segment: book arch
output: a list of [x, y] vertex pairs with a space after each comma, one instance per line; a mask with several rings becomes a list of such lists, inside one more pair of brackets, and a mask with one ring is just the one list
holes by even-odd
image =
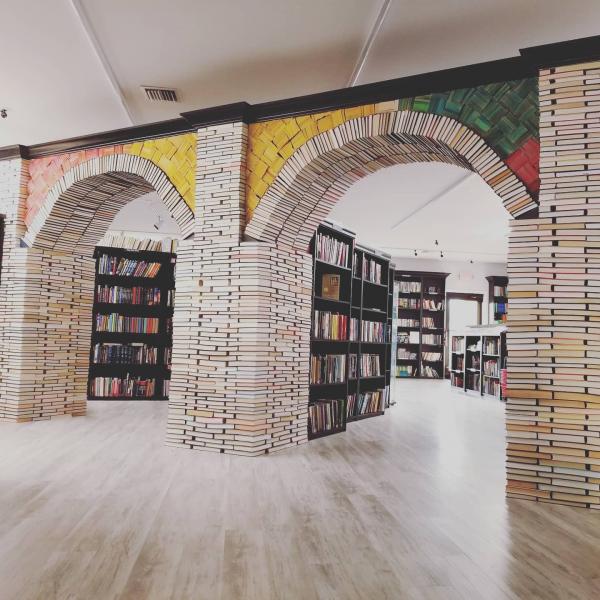
[[[0, 390], [9, 402], [14, 395], [13, 410], [17, 420], [36, 420], [63, 414], [82, 415], [86, 410], [95, 274], [94, 249], [118, 213], [127, 203], [149, 192], [156, 191], [179, 226], [183, 239], [193, 232], [194, 213], [160, 168], [144, 158], [114, 154], [83, 162], [66, 172], [50, 189], [22, 238], [21, 244], [25, 247], [21, 272], [24, 285], [24, 303], [28, 312], [26, 323], [35, 323], [35, 327], [23, 326], [18, 343], [28, 348], [26, 364], [8, 364], [8, 377], [0, 382]], [[181, 330], [174, 326], [174, 346]], [[173, 376], [178, 372], [174, 365]]]

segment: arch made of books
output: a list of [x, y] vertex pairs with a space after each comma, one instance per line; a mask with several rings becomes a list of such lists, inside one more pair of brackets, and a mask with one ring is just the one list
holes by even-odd
[[[0, 391], [6, 403], [6, 418], [22, 421], [45, 419], [61, 414], [82, 415], [86, 409], [95, 277], [94, 249], [121, 208], [134, 199], [152, 191], [156, 191], [179, 226], [184, 238], [193, 233], [194, 213], [171, 181], [157, 165], [142, 157], [123, 154], [110, 154], [80, 163], [70, 169], [52, 185], [21, 239], [20, 265], [11, 272], [15, 292], [22, 295], [23, 314], [10, 332], [13, 353], [3, 357], [2, 371], [7, 374], [1, 381]], [[185, 328], [174, 328], [173, 338], [176, 345], [179, 335], [186, 335]]]
[[335, 204], [355, 181], [386, 166], [416, 162], [446, 162], [478, 173], [501, 199], [506, 209], [515, 217], [524, 214], [537, 207], [537, 203], [522, 182], [481, 136], [458, 121], [449, 117], [411, 111], [396, 111], [365, 116], [349, 120], [306, 141], [287, 159], [271, 185], [267, 189], [253, 213], [245, 231], [247, 238], [305, 251], [317, 226], [329, 213]]

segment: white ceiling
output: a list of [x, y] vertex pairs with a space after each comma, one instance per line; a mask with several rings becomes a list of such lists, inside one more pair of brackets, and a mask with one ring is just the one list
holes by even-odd
[[[0, 0], [0, 108], [8, 108], [8, 119], [0, 119], [0, 146], [16, 143], [30, 144], [176, 117], [181, 111], [244, 100], [255, 103], [343, 87], [348, 83], [382, 5], [382, 0], [226, 0]], [[599, 0], [434, 0], [393, 0], [358, 79], [358, 84], [516, 55], [521, 47], [598, 34]], [[173, 86], [182, 97], [179, 104], [155, 104], [145, 100], [140, 88], [143, 84]]]
[[360, 180], [352, 186], [338, 202], [328, 218], [355, 231], [359, 242], [398, 257], [414, 257], [415, 249], [419, 258], [439, 259], [442, 252], [446, 260], [484, 262], [506, 262], [509, 215], [498, 197], [479, 175], [452, 165], [437, 163], [416, 163], [385, 168]]

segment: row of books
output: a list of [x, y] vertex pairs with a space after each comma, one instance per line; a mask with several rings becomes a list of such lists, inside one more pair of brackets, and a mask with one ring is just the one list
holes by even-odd
[[317, 259], [328, 263], [344, 267], [348, 267], [349, 250], [350, 246], [346, 243], [325, 234], [318, 233], [316, 237], [316, 246], [315, 250]]
[[493, 292], [495, 297], [506, 297], [506, 287], [504, 286], [499, 286], [495, 285], [494, 287], [494, 291]]
[[362, 267], [362, 275], [363, 279], [371, 282], [381, 284], [382, 282], [382, 268], [381, 264], [376, 261], [365, 256], [363, 260]]
[[416, 345], [420, 343], [420, 335], [419, 331], [414, 331], [408, 332], [398, 331], [397, 336], [397, 344], [407, 344]]
[[441, 294], [441, 289], [435, 285], [431, 285], [426, 288], [426, 292], [424, 293], [431, 295], [437, 295]]
[[398, 289], [399, 293], [408, 294], [415, 294], [421, 292], [421, 281], [406, 281], [400, 280], [398, 283]]
[[442, 360], [442, 353], [438, 352], [435, 352], [425, 351], [423, 352], [422, 353], [422, 360], [429, 362], [438, 362]]
[[366, 342], [384, 343], [386, 335], [386, 324], [381, 322], [367, 321], [363, 320], [361, 330], [361, 341]]
[[499, 398], [501, 394], [501, 382], [497, 379], [492, 379], [488, 378], [483, 380], [483, 392], [496, 397]]
[[318, 400], [308, 406], [309, 426], [309, 430], [312, 434], [316, 434], [337, 429], [342, 428], [344, 423], [344, 399], [336, 400]]
[[161, 266], [161, 262], [149, 262], [142, 260], [131, 259], [104, 254], [100, 256], [98, 263], [98, 273], [104, 275], [113, 275], [139, 277], [154, 278], [158, 273]]
[[421, 343], [425, 345], [443, 345], [443, 336], [440, 334], [423, 334], [421, 337]]
[[360, 359], [360, 370], [361, 376], [368, 377], [373, 377], [382, 375], [380, 358], [380, 354], [361, 354]]
[[466, 377], [466, 385], [467, 389], [476, 391], [480, 391], [480, 386], [481, 388], [480, 381], [481, 381], [480, 377], [480, 373], [476, 372], [467, 372]]
[[479, 355], [473, 355], [471, 358], [471, 362], [470, 366], [467, 362], [468, 368], [480, 370], [480, 359]]
[[465, 342], [464, 337], [459, 337], [453, 336], [451, 339], [451, 348], [452, 352], [459, 353], [464, 353], [464, 344]]
[[416, 298], [404, 297], [398, 297], [398, 309], [411, 309], [415, 310], [420, 308], [420, 299]]
[[142, 398], [149, 398], [154, 396], [155, 390], [155, 379], [149, 378], [132, 377], [128, 375], [125, 377], [95, 377], [90, 380], [89, 391], [90, 395], [95, 397], [114, 398], [119, 397]]
[[348, 316], [337, 313], [333, 313], [325, 311], [314, 310], [313, 336], [315, 339], [336, 340], [347, 340], [348, 320]]
[[312, 355], [310, 363], [310, 384], [342, 383], [346, 381], [346, 354], [332, 355]]
[[159, 333], [159, 327], [160, 319], [153, 317], [137, 317], [125, 316], [114, 313], [109, 314], [96, 314], [96, 331], [101, 332], [135, 333], [154, 334]]
[[498, 360], [491, 359], [493, 360], [485, 360], [483, 364], [483, 372], [485, 376], [492, 377], [499, 377], [499, 369]]
[[177, 248], [177, 240], [168, 238], [157, 240], [146, 238], [137, 238], [130, 236], [125, 236], [107, 233], [102, 240], [100, 245], [103, 246], [115, 247], [121, 249], [125, 249], [141, 251], [151, 251], [158, 252], [175, 253]]
[[431, 299], [423, 299], [423, 309], [430, 311], [442, 311], [444, 308], [444, 301], [438, 301]]
[[441, 374], [440, 370], [428, 364], [421, 363], [421, 376], [428, 378], [437, 379], [441, 378]]
[[460, 387], [462, 390], [464, 387], [464, 378], [462, 373], [451, 373], [450, 378], [451, 376], [451, 385], [456, 387]]
[[437, 329], [438, 327], [434, 318], [425, 316], [423, 318], [423, 328], [430, 329]]
[[455, 358], [454, 369], [456, 370], [463, 371], [464, 369], [464, 356], [456, 356]]
[[129, 304], [152, 306], [160, 304], [160, 299], [161, 295], [160, 288], [150, 288], [138, 286], [130, 287], [103, 285], [98, 285], [96, 291], [96, 301], [102, 303]]
[[396, 365], [396, 377], [411, 377], [416, 375], [416, 370], [413, 365]]
[[124, 344], [98, 343], [93, 346], [93, 353], [92, 362], [96, 364], [156, 364], [158, 360], [158, 348], [140, 343]]
[[347, 404], [347, 415], [348, 417], [380, 412], [384, 410], [384, 401], [385, 397], [383, 388], [378, 390], [361, 392], [357, 394], [356, 393], [348, 395]]
[[419, 319], [405, 318], [399, 318], [397, 321], [397, 325], [400, 327], [418, 328], [420, 326], [420, 322]]
[[397, 359], [413, 360], [417, 358], [417, 353], [415, 352], [410, 351], [404, 348], [398, 348], [397, 351]]
[[483, 349], [483, 353], [489, 355], [500, 355], [500, 342], [499, 338], [486, 338], [484, 342]]
[[501, 314], [505, 319], [506, 313], [506, 303], [502, 302], [494, 302], [494, 313], [497, 314]]
[[351, 318], [350, 321], [350, 326], [349, 339], [352, 341], [358, 341], [359, 337], [359, 319], [355, 318]]

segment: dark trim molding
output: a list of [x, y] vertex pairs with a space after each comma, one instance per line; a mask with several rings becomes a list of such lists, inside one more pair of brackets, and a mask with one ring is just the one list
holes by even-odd
[[28, 158], [28, 147], [21, 145], [11, 145], [13, 146], [0, 147], [0, 160], [8, 160], [18, 158]]
[[561, 42], [531, 47], [519, 50], [521, 55], [534, 69], [547, 68], [596, 60], [600, 59], [600, 36], [593, 36], [589, 37]]
[[421, 74], [364, 85], [253, 105], [242, 102], [185, 112], [175, 119], [29, 146], [11, 146], [0, 149], [0, 160], [19, 157], [32, 158], [73, 151], [141, 140], [192, 131], [200, 127], [239, 121], [249, 123], [285, 117], [296, 116], [457, 89], [536, 76], [539, 68], [587, 61], [600, 58], [600, 36], [596, 36], [522, 49], [519, 56]]

